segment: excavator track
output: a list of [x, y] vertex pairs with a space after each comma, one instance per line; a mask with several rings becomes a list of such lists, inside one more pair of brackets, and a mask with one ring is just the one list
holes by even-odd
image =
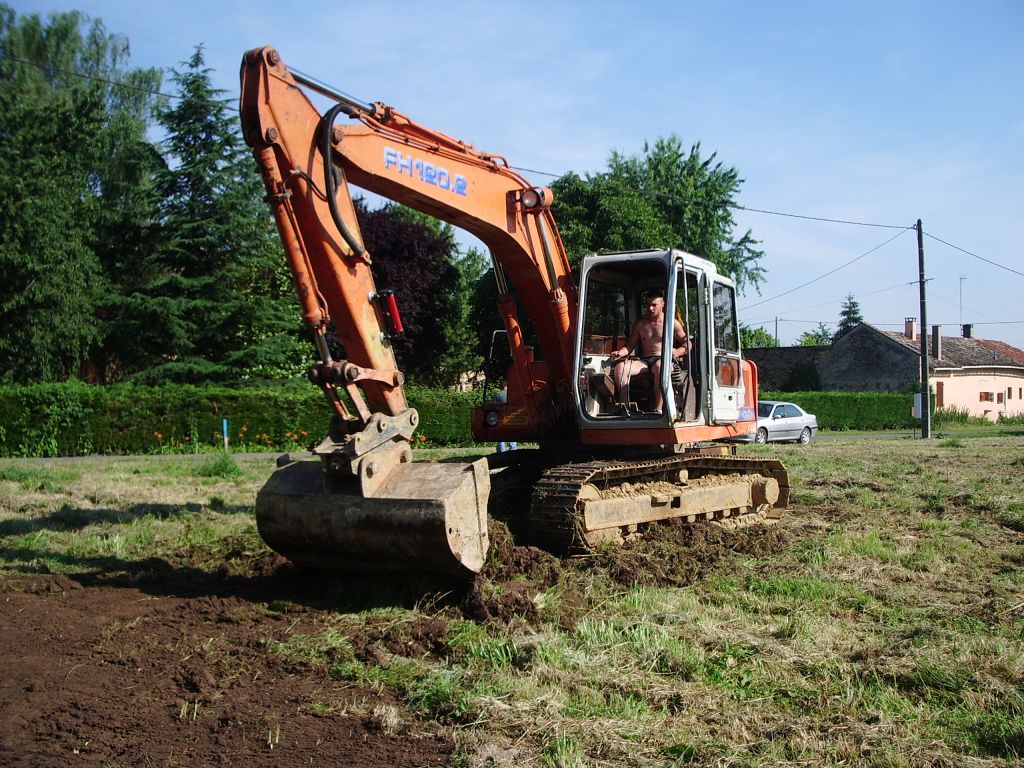
[[695, 454], [628, 461], [593, 461], [559, 466], [545, 471], [535, 488], [531, 503], [529, 536], [531, 544], [556, 553], [580, 554], [588, 552], [603, 541], [623, 541], [649, 524], [674, 518], [690, 523], [707, 521], [729, 528], [776, 523], [783, 515], [789, 498], [788, 472], [779, 460]]

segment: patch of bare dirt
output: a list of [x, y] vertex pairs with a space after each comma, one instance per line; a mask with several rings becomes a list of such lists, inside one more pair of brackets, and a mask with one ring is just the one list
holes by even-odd
[[[54, 766], [71, 761], [80, 766], [278, 765], [441, 766], [449, 763], [455, 748], [449, 729], [420, 718], [392, 693], [333, 679], [323, 667], [273, 653], [273, 646], [298, 634], [317, 635], [336, 611], [358, 611], [378, 605], [418, 605], [427, 591], [421, 582], [388, 588], [384, 579], [321, 574], [295, 568], [247, 535], [139, 561], [97, 564], [98, 569], [76, 574], [31, 573], [0, 582], [0, 724], [0, 766]], [[363, 662], [385, 665], [395, 656], [442, 659], [450, 657], [448, 621], [460, 615], [482, 621], [540, 623], [537, 595], [557, 583], [564, 568], [599, 567], [624, 586], [691, 584], [731, 554], [764, 555], [782, 548], [786, 538], [781, 526], [728, 531], [706, 525], [667, 524], [650, 527], [643, 538], [581, 561], [563, 561], [537, 548], [518, 545], [503, 524], [494, 523], [491, 530], [492, 552], [483, 573], [462, 592], [438, 592], [439, 615], [411, 620], [372, 615], [349, 635], [353, 654]], [[570, 594], [558, 602], [570, 627], [576, 610]]]
[[387, 656], [384, 652], [410, 658], [425, 658], [445, 659], [451, 655], [448, 640], [448, 622], [442, 617], [427, 617], [414, 621], [396, 622], [393, 618], [379, 617], [369, 619], [363, 629], [351, 632], [350, 637], [356, 657], [363, 661], [387, 664]]
[[[160, 575], [184, 575], [165, 564], [147, 570], [145, 586], [111, 585], [86, 587], [65, 575], [35, 575], [6, 582], [0, 597], [0, 726], [0, 764], [13, 767], [69, 764], [86, 766], [133, 765], [289, 766], [294, 765], [438, 766], [447, 764], [455, 746], [449, 733], [439, 725], [419, 720], [390, 694], [335, 681], [320, 671], [271, 653], [267, 641], [286, 641], [292, 632], [317, 632], [321, 615], [315, 609], [282, 614], [226, 589], [219, 594], [176, 597], [175, 584], [159, 581]], [[389, 649], [436, 652], [442, 627], [427, 626], [409, 629], [407, 646], [396, 638]]]

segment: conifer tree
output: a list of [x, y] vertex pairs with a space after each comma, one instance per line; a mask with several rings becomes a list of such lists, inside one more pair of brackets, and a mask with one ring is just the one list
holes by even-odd
[[213, 89], [200, 46], [181, 70], [173, 70], [171, 78], [180, 92], [176, 103], [159, 110], [158, 121], [167, 132], [163, 145], [165, 165], [158, 175], [157, 186], [161, 196], [160, 245], [154, 256], [157, 277], [136, 298], [137, 316], [149, 318], [148, 326], [140, 329], [140, 342], [149, 352], [153, 365], [141, 375], [144, 380], [204, 381], [294, 374], [301, 370], [307, 351], [298, 338], [299, 313], [272, 220], [262, 200], [262, 188], [251, 156], [241, 140], [235, 114], [219, 90]]
[[840, 321], [837, 329], [832, 339], [833, 342], [842, 337], [859, 324], [863, 322], [863, 318], [860, 309], [859, 304], [854, 298], [852, 294], [848, 294], [842, 305], [840, 315]]

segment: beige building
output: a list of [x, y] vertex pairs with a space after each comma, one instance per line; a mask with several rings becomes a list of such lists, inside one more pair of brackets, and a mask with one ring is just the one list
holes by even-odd
[[[1024, 351], [999, 341], [973, 338], [972, 326], [964, 326], [964, 335], [959, 337], [942, 337], [938, 326], [933, 326], [927, 340], [929, 349], [930, 381], [937, 408], [967, 410], [971, 415], [997, 421], [1000, 415], [1007, 417], [1024, 415]], [[884, 332], [920, 356], [920, 340], [915, 319], [911, 318], [906, 320], [904, 333]]]
[[[765, 390], [809, 389], [808, 380], [815, 379], [816, 388], [827, 391], [901, 391], [909, 394], [919, 389], [921, 340], [916, 319], [908, 318], [903, 332], [883, 331], [863, 322], [829, 346], [815, 347], [759, 348], [745, 350], [745, 355], [758, 365], [760, 387]], [[973, 338], [972, 326], [964, 326], [962, 336], [942, 336], [939, 326], [933, 326], [926, 339], [929, 351], [930, 380], [938, 408], [967, 410], [971, 415], [997, 420], [1001, 414], [1007, 417], [1024, 415], [1024, 351], [1002, 342]]]

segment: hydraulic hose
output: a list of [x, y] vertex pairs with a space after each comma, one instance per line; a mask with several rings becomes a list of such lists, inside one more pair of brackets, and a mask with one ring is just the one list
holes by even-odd
[[332, 162], [332, 136], [333, 124], [337, 114], [347, 108], [345, 104], [336, 104], [327, 111], [322, 120], [320, 134], [320, 148], [324, 163], [325, 190], [330, 211], [335, 224], [343, 238], [358, 258], [366, 259], [366, 250], [362, 243], [351, 232], [343, 220], [336, 201], [337, 183], [335, 176], [335, 168]]

